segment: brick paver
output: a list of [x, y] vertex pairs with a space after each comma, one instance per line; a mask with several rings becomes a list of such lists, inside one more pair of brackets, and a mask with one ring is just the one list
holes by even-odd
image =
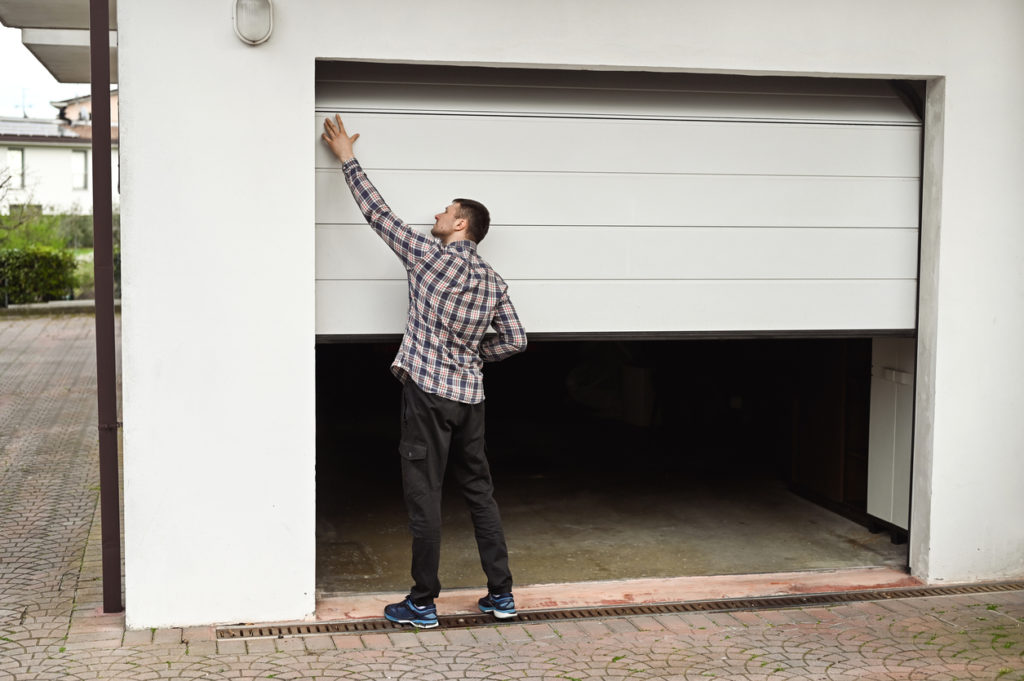
[[913, 680], [992, 679], [1024, 681], [1024, 592], [955, 596], [747, 613], [698, 613], [504, 625], [475, 629], [215, 641], [210, 627], [123, 631], [123, 617], [102, 614], [97, 503], [98, 495], [92, 317], [0, 319], [0, 559], [0, 681], [40, 679], [415, 679], [419, 681], [458, 679], [829, 679], [904, 679]]

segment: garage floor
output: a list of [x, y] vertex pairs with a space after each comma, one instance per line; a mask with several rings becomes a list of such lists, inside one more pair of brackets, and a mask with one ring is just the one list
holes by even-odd
[[[877, 566], [904, 568], [908, 548], [790, 492], [795, 472], [834, 462], [834, 442], [857, 440], [827, 427], [829, 412], [805, 414], [830, 437], [806, 441], [801, 460], [794, 458], [793, 399], [803, 388], [791, 378], [800, 363], [823, 368], [813, 353], [829, 343], [754, 343], [625, 344], [537, 344], [518, 363], [515, 359], [487, 367], [488, 453], [509, 544], [512, 571], [518, 585], [634, 578], [741, 574]], [[318, 347], [317, 584], [321, 597], [339, 593], [404, 591], [409, 588], [410, 540], [401, 489], [398, 445], [399, 385], [387, 372], [395, 347], [374, 345]], [[484, 581], [467, 512], [456, 488], [445, 493], [441, 578], [444, 588], [479, 587]], [[622, 353], [659, 368], [651, 389], [615, 362]], [[821, 389], [806, 400], [830, 404]], [[847, 483], [864, 479], [846, 475]]]
[[[497, 495], [505, 523], [513, 572], [518, 585], [629, 578], [710, 575], [871, 566], [905, 567], [907, 546], [892, 545], [887, 534], [871, 534], [867, 529], [788, 492], [780, 482], [752, 479], [739, 482], [700, 476], [592, 475], [587, 477], [556, 475], [497, 475]], [[318, 518], [317, 583], [321, 595], [363, 591], [399, 591], [409, 588], [410, 543], [398, 477], [390, 481], [374, 480], [338, 489], [338, 511]], [[467, 511], [454, 488], [445, 497], [441, 579], [445, 588], [480, 586], [483, 581]]]

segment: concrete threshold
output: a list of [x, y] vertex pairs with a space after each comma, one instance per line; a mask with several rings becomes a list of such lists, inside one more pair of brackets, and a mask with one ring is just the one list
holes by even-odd
[[[518, 586], [514, 588], [517, 607], [520, 611], [680, 602], [752, 597], [776, 596], [922, 586], [923, 582], [898, 569], [886, 567], [867, 567], [863, 568], [821, 570], [757, 574], [655, 578]], [[379, 619], [386, 604], [402, 600], [406, 593], [379, 593], [328, 594], [317, 600], [315, 621]], [[485, 588], [446, 590], [436, 601], [439, 614], [477, 614], [477, 599], [483, 595]]]

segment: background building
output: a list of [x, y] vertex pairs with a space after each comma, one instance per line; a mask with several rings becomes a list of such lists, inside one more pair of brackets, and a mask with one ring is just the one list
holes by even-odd
[[[58, 117], [64, 126], [81, 138], [91, 139], [92, 119], [92, 95], [84, 95], [66, 100], [54, 101], [50, 103], [58, 109]], [[115, 143], [118, 138], [118, 94], [116, 89], [111, 91], [110, 100], [111, 124], [111, 138]]]
[[[58, 109], [54, 119], [0, 118], [0, 170], [9, 176], [7, 191], [0, 201], [0, 212], [8, 213], [11, 206], [28, 206], [45, 213], [92, 213], [92, 185], [90, 97], [80, 97], [72, 100], [52, 103]], [[116, 114], [112, 134], [114, 142], [111, 153], [114, 205], [118, 205], [118, 160]], [[113, 111], [117, 111], [117, 94], [115, 90], [111, 95]]]

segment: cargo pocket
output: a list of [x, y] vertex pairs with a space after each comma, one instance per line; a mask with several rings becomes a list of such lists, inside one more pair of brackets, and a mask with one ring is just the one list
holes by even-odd
[[403, 441], [399, 446], [400, 455], [403, 459], [411, 461], [422, 460], [426, 458], [427, 452], [427, 444], [407, 442]]

